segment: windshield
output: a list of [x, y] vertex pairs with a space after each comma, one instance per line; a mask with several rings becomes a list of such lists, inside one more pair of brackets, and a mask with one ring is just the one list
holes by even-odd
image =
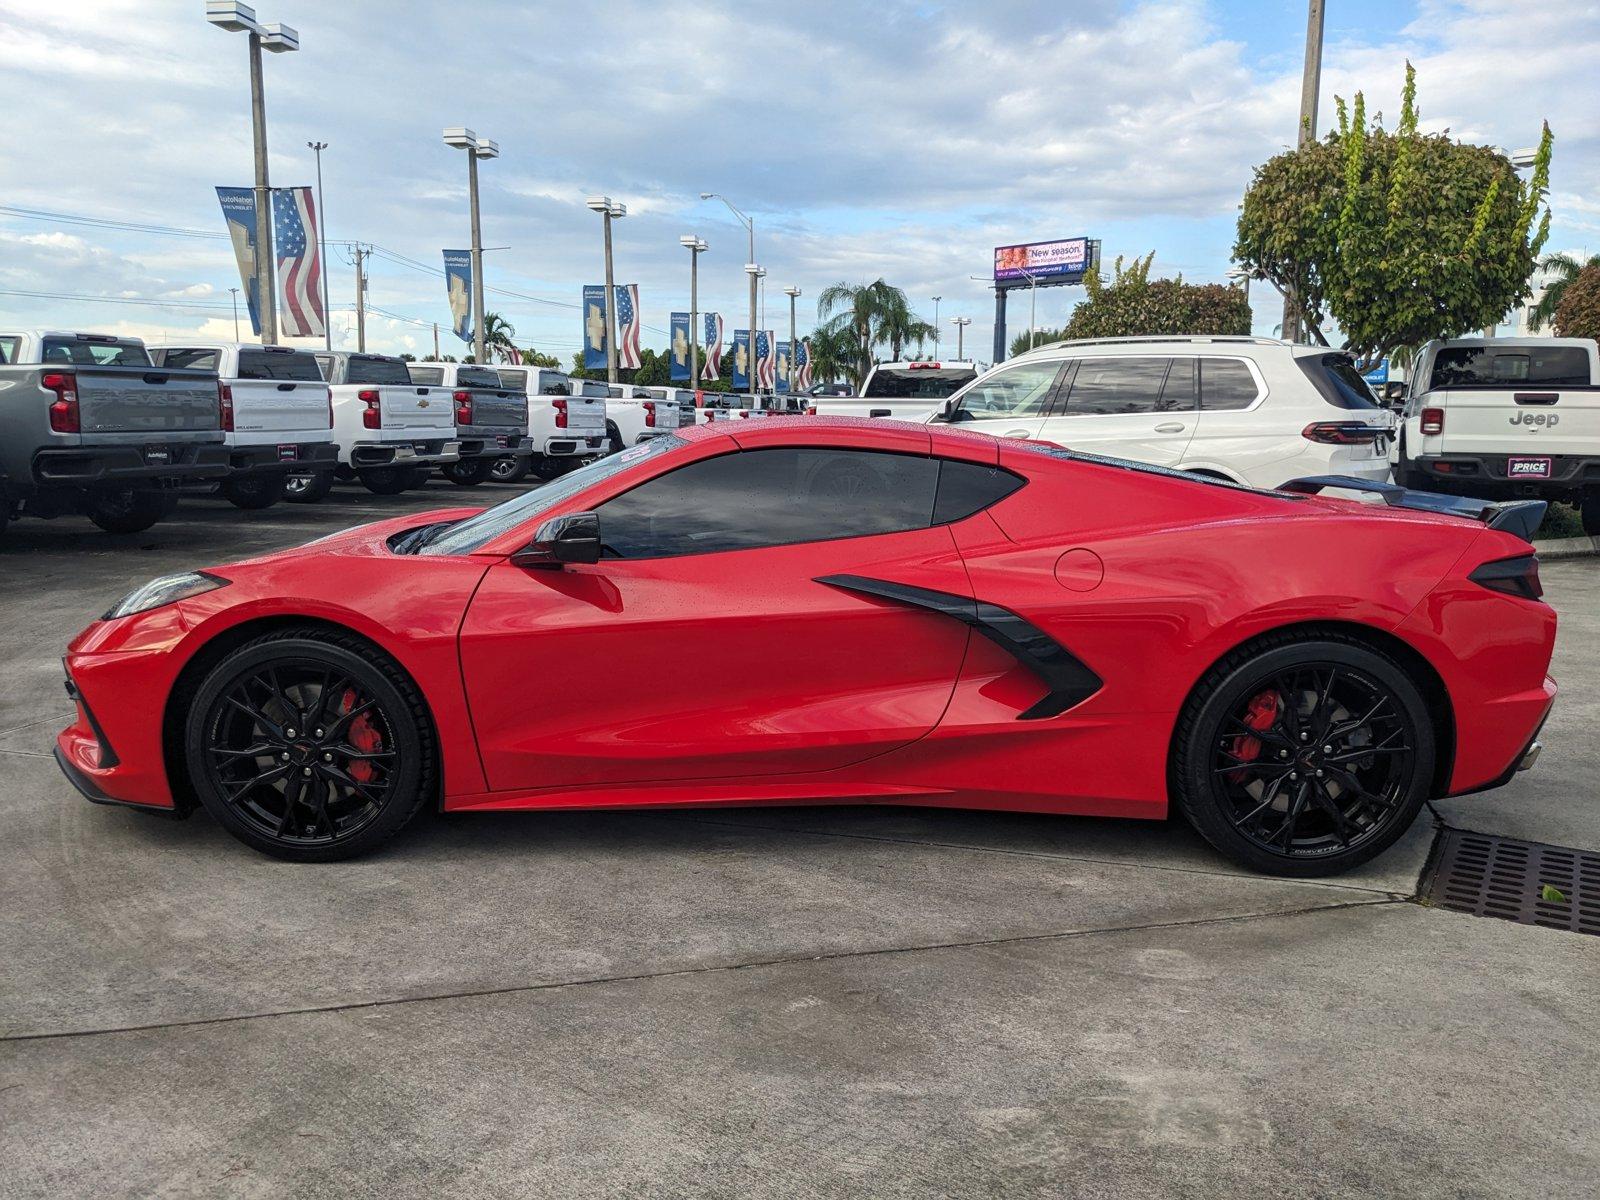
[[380, 385], [391, 384], [410, 385], [412, 381], [405, 362], [399, 359], [353, 356], [347, 362], [346, 379], [347, 384], [373, 384]]
[[926, 368], [890, 371], [880, 369], [874, 372], [863, 393], [863, 398], [940, 400], [948, 397], [977, 377], [973, 370], [945, 371]]
[[473, 553], [511, 529], [555, 507], [590, 486], [686, 445], [682, 439], [665, 433], [637, 447], [604, 457], [555, 480], [446, 528], [417, 551], [422, 555], [457, 555]]
[[103, 339], [92, 341], [88, 340], [45, 338], [41, 348], [41, 364], [66, 363], [85, 366], [120, 366], [147, 367], [152, 365], [144, 345], [139, 341]]

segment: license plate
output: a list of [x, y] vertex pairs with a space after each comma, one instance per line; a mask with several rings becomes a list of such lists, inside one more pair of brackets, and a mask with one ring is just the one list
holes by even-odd
[[1552, 459], [1548, 457], [1510, 457], [1507, 461], [1507, 479], [1547, 479], [1551, 477], [1552, 469]]
[[143, 448], [143, 458], [146, 463], [152, 465], [166, 465], [171, 463], [171, 448], [159, 446], [148, 445]]
[[298, 461], [298, 449], [297, 445], [289, 444], [280, 444], [277, 449], [279, 461], [286, 462]]
[[502, 448], [510, 446], [510, 440], [508, 436], [497, 436], [495, 440], [497, 445]]

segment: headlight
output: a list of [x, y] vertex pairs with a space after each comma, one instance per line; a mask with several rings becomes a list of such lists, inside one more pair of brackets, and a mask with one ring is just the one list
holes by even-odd
[[227, 585], [229, 581], [203, 572], [187, 572], [155, 578], [127, 595], [104, 614], [103, 620], [115, 619], [139, 613], [195, 596]]

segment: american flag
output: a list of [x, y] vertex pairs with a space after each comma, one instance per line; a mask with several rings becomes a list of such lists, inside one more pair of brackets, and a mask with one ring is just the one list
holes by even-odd
[[756, 338], [757, 379], [757, 389], [771, 390], [774, 386], [776, 369], [776, 342], [772, 331], [757, 331]]
[[616, 286], [617, 323], [618, 327], [617, 366], [622, 369], [638, 369], [641, 364], [641, 325], [638, 312], [639, 302], [638, 284]]
[[809, 387], [812, 380], [810, 342], [808, 338], [801, 340], [795, 350], [795, 378], [792, 391], [801, 391]]
[[702, 381], [717, 381], [720, 377], [720, 360], [723, 350], [724, 324], [720, 313], [706, 313], [704, 319], [704, 364], [701, 374]]
[[316, 215], [311, 187], [277, 189], [273, 191], [274, 238], [279, 280], [283, 298], [281, 335], [288, 337], [321, 337], [326, 330], [321, 291], [321, 271]]

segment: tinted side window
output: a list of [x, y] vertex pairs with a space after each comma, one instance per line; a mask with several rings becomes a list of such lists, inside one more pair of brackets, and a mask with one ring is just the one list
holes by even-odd
[[1120, 357], [1116, 358], [1088, 358], [1080, 361], [1065, 406], [1066, 415], [1101, 415], [1163, 412], [1162, 391], [1171, 360], [1165, 358]]
[[443, 368], [437, 367], [427, 367], [414, 364], [408, 366], [409, 377], [411, 382], [421, 385], [437, 386], [443, 384], [444, 374]]
[[0, 337], [0, 363], [15, 363], [19, 348], [20, 339], [16, 337]]
[[996, 372], [976, 384], [961, 397], [951, 419], [959, 421], [1042, 415], [1053, 391], [1053, 385], [1063, 363], [1058, 361], [1030, 362]]
[[322, 382], [322, 377], [314, 358], [308, 354], [276, 351], [241, 351], [239, 357], [239, 378], [253, 380], [271, 380], [309, 382]]
[[526, 390], [528, 374], [525, 370], [516, 370], [500, 369], [497, 374], [502, 386], [515, 390]]
[[1379, 404], [1368, 383], [1355, 367], [1348, 355], [1335, 353], [1316, 356], [1299, 356], [1294, 360], [1311, 382], [1328, 402], [1337, 407], [1350, 410], [1376, 409]]
[[598, 509], [606, 556], [630, 559], [681, 556], [879, 534], [927, 527], [932, 519], [939, 467], [935, 459], [870, 451], [798, 448], [738, 452], [691, 463], [611, 500]]
[[997, 502], [1021, 487], [1024, 481], [1010, 472], [976, 463], [954, 460], [938, 460], [939, 470], [932, 523], [937, 525], [962, 520]]
[[1242, 410], [1254, 403], [1259, 394], [1257, 383], [1248, 366], [1242, 360], [1223, 358], [1202, 358], [1200, 362], [1200, 407], [1206, 411]]
[[175, 369], [191, 369], [213, 371], [217, 369], [219, 352], [213, 349], [168, 349], [162, 355], [162, 365]]

